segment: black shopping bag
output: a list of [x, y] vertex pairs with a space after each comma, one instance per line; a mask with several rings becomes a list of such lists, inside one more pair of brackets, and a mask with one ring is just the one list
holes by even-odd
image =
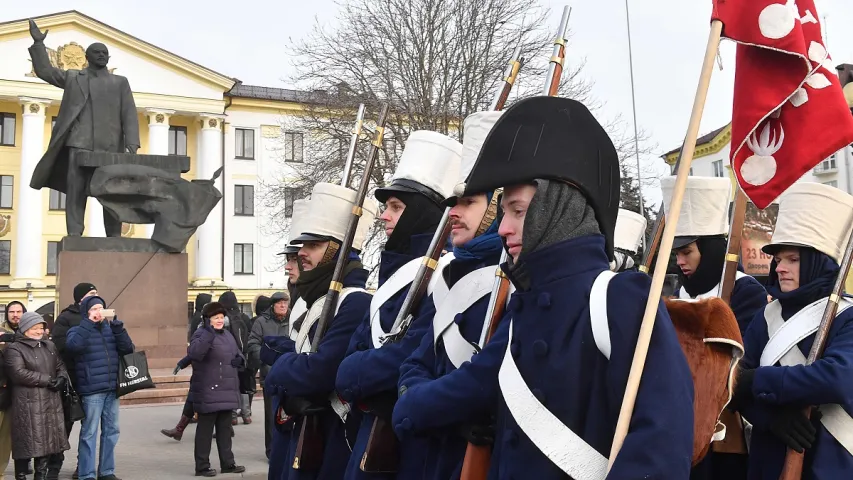
[[144, 351], [138, 351], [121, 357], [119, 364], [117, 396], [121, 397], [138, 390], [155, 388], [155, 385], [150, 376], [146, 355]]

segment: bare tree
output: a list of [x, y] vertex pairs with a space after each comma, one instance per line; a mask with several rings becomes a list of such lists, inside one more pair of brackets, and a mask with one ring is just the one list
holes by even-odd
[[[302, 163], [289, 163], [280, 176], [263, 183], [260, 198], [275, 216], [266, 233], [277, 235], [286, 233], [288, 220], [283, 214], [295, 192], [304, 197], [316, 182], [340, 182], [357, 105], [366, 103], [370, 128], [381, 103], [388, 102], [392, 109], [385, 129], [385, 140], [370, 179], [372, 186], [382, 186], [391, 179], [409, 132], [422, 129], [439, 132], [462, 140], [461, 123], [468, 114], [487, 109], [503, 81], [502, 74], [512, 52], [518, 45], [525, 62], [508, 102], [541, 93], [555, 33], [559, 18], [541, 7], [538, 0], [339, 0], [336, 27], [328, 29], [316, 24], [311, 34], [304, 39], [290, 42], [297, 72], [292, 80], [305, 91], [305, 108], [302, 116], [283, 119], [282, 130], [305, 132]], [[584, 62], [573, 65], [565, 64], [559, 94], [582, 102], [594, 110], [598, 105], [591, 95], [592, 84], [581, 77]], [[370, 143], [363, 134], [352, 169], [351, 187], [360, 183]], [[629, 142], [615, 141], [626, 159], [633, 155], [634, 145], [632, 136]], [[619, 122], [614, 120], [609, 130], [618, 131]]]

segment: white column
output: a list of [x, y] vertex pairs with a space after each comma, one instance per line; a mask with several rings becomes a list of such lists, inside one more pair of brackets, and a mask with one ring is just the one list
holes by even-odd
[[[196, 233], [197, 244], [196, 257], [196, 278], [193, 285], [200, 286], [208, 286], [214, 284], [222, 284], [223, 280], [222, 263], [222, 199], [209, 214], [204, 224], [199, 227]], [[220, 115], [202, 115], [200, 119], [201, 131], [200, 148], [197, 172], [197, 179], [210, 179], [222, 163], [222, 121], [224, 117]], [[223, 179], [220, 175], [214, 185], [222, 192]], [[228, 265], [228, 257], [225, 264]]]
[[[149, 121], [148, 154], [155, 155], [169, 155], [169, 138], [170, 118], [174, 111], [153, 109], [149, 109], [146, 111]], [[154, 228], [154, 224], [148, 224], [144, 226], [145, 238], [151, 238]]]
[[29, 287], [42, 288], [46, 285], [43, 281], [45, 261], [42, 255], [43, 249], [42, 223], [43, 213], [42, 191], [33, 189], [29, 186], [33, 172], [44, 152], [45, 111], [50, 101], [41, 99], [21, 98], [19, 102], [23, 105], [22, 142], [20, 172], [15, 183], [16, 199], [15, 207], [16, 235], [11, 253], [14, 259], [14, 278], [10, 284], [10, 288], [25, 288]]

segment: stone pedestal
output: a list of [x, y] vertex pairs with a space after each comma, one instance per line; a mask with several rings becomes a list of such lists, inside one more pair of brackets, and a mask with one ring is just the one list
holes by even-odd
[[137, 350], [146, 350], [150, 368], [171, 368], [186, 354], [187, 320], [187, 254], [163, 253], [153, 241], [144, 239], [74, 237], [64, 237], [58, 261], [57, 284], [57, 306], [59, 311], [73, 302], [73, 289], [79, 282], [91, 282], [98, 288], [99, 294], [106, 301], [108, 308], [116, 309], [116, 316], [123, 321]]

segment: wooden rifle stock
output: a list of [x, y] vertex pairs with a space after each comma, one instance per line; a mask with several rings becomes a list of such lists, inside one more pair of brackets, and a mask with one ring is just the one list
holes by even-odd
[[[554, 43], [554, 50], [551, 58], [545, 86], [545, 94], [551, 96], [557, 95], [561, 78], [565, 56], [565, 36], [571, 11], [569, 6], [565, 5]], [[496, 274], [497, 278], [491, 294], [489, 310], [486, 320], [485, 337], [481, 344], [484, 348], [497, 328], [504, 314], [509, 292], [510, 283], [508, 277], [498, 268]], [[476, 445], [469, 442], [467, 446], [461, 473], [460, 480], [486, 480], [491, 462], [491, 447], [486, 445]], [[507, 252], [503, 250], [500, 263], [505, 263], [508, 257]]]
[[[845, 251], [841, 260], [839, 273], [829, 298], [818, 330], [815, 336], [806, 364], [809, 365], [821, 358], [825, 350], [830, 330], [834, 321], [845, 285], [845, 281], [848, 275], [853, 259], [853, 231], [848, 239]], [[789, 448], [787, 451], [780, 480], [801, 480], [804, 461], [804, 453], [800, 453]], [[807, 418], [811, 418], [812, 407], [807, 407], [804, 412]]]
[[[363, 212], [362, 207], [366, 196], [373, 167], [379, 150], [383, 145], [383, 135], [389, 109], [388, 104], [383, 104], [377, 121], [376, 132], [357, 193], [349, 222], [346, 229], [330, 284], [310, 347], [310, 352], [316, 352], [331, 323], [343, 285], [343, 276], [360, 218]], [[319, 467], [324, 455], [324, 439], [317, 414], [308, 414], [303, 417], [292, 468], [298, 470], [313, 470]], [[344, 171], [343, 184], [348, 183], [348, 173]], [[351, 148], [351, 155], [355, 153], [354, 142]], [[354, 130], [354, 138], [358, 137]]]
[[365, 472], [372, 473], [397, 473], [399, 466], [399, 443], [395, 433], [391, 424], [382, 417], [376, 416], [372, 425], [366, 448], [360, 463], [360, 469]]
[[655, 257], [655, 253], [658, 251], [666, 223], [664, 208], [662, 205], [661, 207], [651, 234], [651, 238], [646, 244], [646, 249], [644, 253], [644, 257], [639, 267], [640, 272], [649, 274]]

